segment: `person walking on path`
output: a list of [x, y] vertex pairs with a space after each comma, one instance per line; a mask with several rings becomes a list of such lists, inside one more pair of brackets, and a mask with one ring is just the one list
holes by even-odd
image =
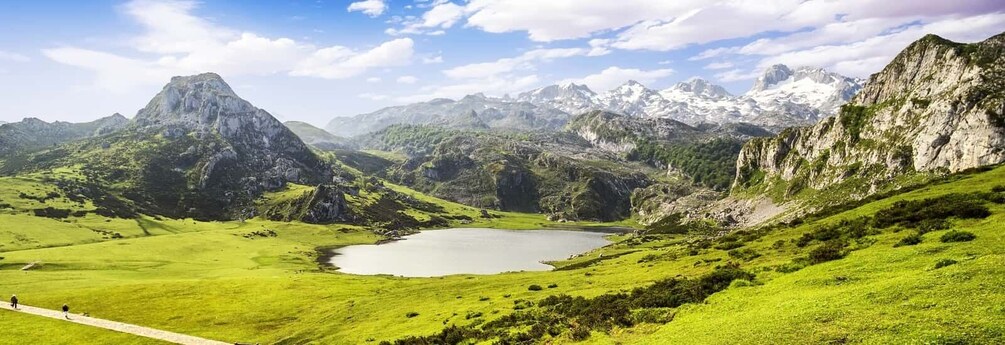
[[18, 300], [16, 295], [12, 295], [11, 300], [10, 298], [11, 306], [13, 309], [17, 309], [18, 307]]
[[62, 306], [62, 310], [64, 314], [64, 317], [69, 320], [68, 311], [69, 313], [69, 308], [67, 304], [65, 304]]

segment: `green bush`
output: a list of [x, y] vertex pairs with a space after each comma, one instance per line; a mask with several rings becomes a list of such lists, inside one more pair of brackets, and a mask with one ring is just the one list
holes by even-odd
[[544, 289], [539, 285], [535, 284], [533, 284], [528, 287], [529, 292], [530, 291], [540, 291]]
[[933, 231], [944, 230], [949, 229], [949, 222], [944, 219], [926, 219], [919, 222], [917, 228], [918, 232], [922, 234]]
[[749, 261], [761, 256], [758, 252], [752, 249], [748, 248], [737, 249], [731, 250], [727, 252], [730, 257], [736, 258], [745, 261]]
[[922, 236], [918, 233], [914, 233], [904, 238], [902, 238], [899, 242], [894, 245], [894, 247], [907, 246], [911, 246], [919, 244], [922, 242]]
[[745, 245], [743, 242], [724, 242], [726, 243], [721, 243], [714, 246], [713, 247], [713, 248], [723, 250], [730, 250], [742, 247]]
[[813, 264], [836, 260], [843, 258], [847, 253], [845, 250], [847, 243], [843, 241], [836, 240], [826, 242], [810, 251], [808, 258]]
[[935, 265], [935, 269], [939, 269], [948, 266], [958, 263], [956, 260], [950, 259], [943, 259], [938, 261]]
[[559, 287], [558, 286], [558, 285], [554, 283], [553, 283], [546, 286], [550, 289]]
[[404, 315], [408, 318], [413, 318], [419, 315], [419, 314], [420, 313], [412, 311], [414, 312], [409, 312]]
[[940, 241], [945, 243], [954, 242], [966, 242], [974, 240], [977, 237], [973, 233], [962, 231], [953, 230], [944, 234], [940, 237]]
[[913, 228], [919, 226], [924, 220], [943, 219], [953, 217], [964, 219], [982, 219], [991, 215], [990, 209], [984, 204], [987, 200], [988, 196], [981, 193], [971, 193], [969, 194], [950, 194], [935, 198], [920, 200], [899, 201], [887, 208], [877, 212], [873, 222], [876, 227], [885, 228], [895, 225], [900, 225]]

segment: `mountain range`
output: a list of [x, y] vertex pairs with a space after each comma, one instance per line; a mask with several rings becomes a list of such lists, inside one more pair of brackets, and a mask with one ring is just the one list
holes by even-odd
[[803, 67], [792, 69], [784, 65], [773, 65], [764, 71], [747, 93], [739, 96], [730, 94], [725, 88], [700, 78], [694, 78], [663, 90], [655, 90], [633, 80], [604, 93], [595, 92], [585, 85], [570, 83], [548, 86], [510, 96], [490, 97], [479, 94], [467, 96], [457, 101], [444, 99], [386, 108], [371, 113], [333, 119], [326, 127], [329, 132], [344, 136], [358, 135], [378, 130], [393, 124], [430, 124], [472, 129], [549, 130], [559, 128], [574, 115], [594, 110], [604, 110], [639, 117], [667, 118], [690, 124], [747, 122], [778, 130], [788, 126], [813, 124], [821, 118], [833, 113], [862, 87], [862, 80], [846, 77], [817, 68]]

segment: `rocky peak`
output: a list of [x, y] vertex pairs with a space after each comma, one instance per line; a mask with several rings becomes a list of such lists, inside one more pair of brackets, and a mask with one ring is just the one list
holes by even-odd
[[684, 82], [678, 83], [671, 87], [671, 89], [701, 97], [712, 99], [720, 99], [734, 97], [726, 89], [721, 86], [713, 84], [705, 79], [696, 77]]
[[[967, 44], [952, 42], [930, 34], [909, 45], [881, 71], [871, 76], [864, 88], [835, 115], [822, 120], [814, 126], [786, 129], [774, 138], [752, 140], [745, 145], [738, 158], [734, 188], [757, 192], [785, 191], [785, 198], [797, 195], [806, 188], [821, 191], [840, 184], [835, 191], [846, 197], [859, 198], [891, 188], [898, 188], [896, 176], [915, 174], [925, 177], [1005, 162], [1005, 79], [1005, 38], [999, 35], [979, 43]], [[854, 184], [841, 184], [851, 178], [858, 182]]]
[[787, 79], [795, 73], [787, 66], [782, 64], [777, 64], [769, 67], [755, 82], [751, 90], [752, 91], [763, 91], [778, 83]]

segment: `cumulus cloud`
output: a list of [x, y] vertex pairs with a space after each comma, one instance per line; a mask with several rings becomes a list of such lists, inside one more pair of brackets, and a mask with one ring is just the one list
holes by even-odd
[[615, 66], [611, 66], [597, 73], [580, 78], [563, 80], [562, 83], [569, 83], [584, 84], [594, 91], [600, 92], [612, 89], [624, 83], [629, 80], [634, 80], [643, 84], [650, 84], [663, 78], [670, 76], [675, 72], [671, 69], [666, 69], [644, 70], [632, 68], [623, 68]]
[[[763, 56], [758, 65], [760, 69], [776, 63], [798, 66], [804, 65], [823, 67], [842, 74], [859, 77], [865, 77], [880, 70], [898, 53], [910, 43], [928, 33], [934, 33], [954, 41], [971, 42], [978, 41], [998, 33], [1005, 27], [1005, 13], [992, 13], [966, 17], [962, 20], [954, 17], [949, 17], [931, 23], [907, 26], [896, 31], [874, 36], [860, 40], [841, 41], [809, 47], [802, 47], [798, 40], [786, 46], [796, 48], [781, 50], [769, 50], [765, 53], [749, 53]], [[800, 38], [800, 40], [809, 40], [812, 38]]]
[[460, 79], [481, 78], [500, 75], [518, 70], [524, 70], [533, 69], [536, 62], [545, 61], [550, 61], [555, 59], [587, 55], [590, 51], [589, 49], [577, 48], [554, 48], [552, 49], [537, 49], [526, 52], [516, 57], [499, 59], [495, 61], [470, 64], [455, 67], [444, 71], [444, 74], [451, 78]]
[[[827, 0], [691, 0], [669, 1], [634, 0], [604, 1], [552, 0], [471, 0], [462, 5], [441, 0], [428, 3], [431, 7], [422, 17], [403, 21], [401, 28], [389, 30], [397, 34], [429, 33], [430, 29], [442, 30], [459, 24], [491, 33], [525, 32], [532, 41], [545, 42], [574, 39], [589, 39], [590, 55], [603, 55], [615, 50], [673, 51], [690, 46], [757, 38], [737, 46], [721, 46], [704, 50], [688, 60], [725, 59], [734, 56], [759, 57], [758, 66], [777, 61], [808, 57], [849, 73], [864, 73], [887, 60], [908, 42], [924, 35], [917, 29], [934, 30], [939, 28], [938, 23], [962, 25], [974, 21], [977, 25], [975, 36], [986, 37], [1005, 26], [997, 17], [1005, 11], [1005, 2], [998, 0], [923, 1]], [[863, 49], [859, 52], [843, 51], [834, 56], [850, 56], [854, 61], [838, 61], [812, 52], [827, 52], [820, 47], [843, 47], [834, 49]], [[947, 27], [942, 31], [928, 31], [950, 36], [954, 31]], [[730, 61], [736, 66], [753, 60], [748, 58], [741, 61]], [[881, 49], [876, 42], [886, 42], [888, 49]], [[747, 73], [728, 74], [733, 79]], [[997, 28], [985, 31], [985, 24]]]
[[715, 62], [707, 64], [703, 67], [704, 69], [717, 70], [730, 68], [734, 67], [734, 64], [730, 62]]
[[417, 94], [400, 97], [396, 100], [403, 102], [410, 102], [426, 100], [433, 98], [456, 98], [475, 93], [484, 93], [497, 96], [523, 91], [540, 83], [540, 78], [532, 72], [542, 63], [546, 63], [558, 59], [589, 55], [592, 49], [582, 48], [544, 48], [527, 51], [515, 57], [503, 58], [492, 61], [455, 66], [442, 72], [451, 82], [427, 86], [419, 90]]
[[418, 78], [414, 76], [406, 75], [407, 76], [402, 76], [396, 79], [396, 82], [400, 84], [412, 84], [416, 83], [419, 79]]
[[383, 0], [365, 0], [351, 3], [347, 8], [347, 12], [352, 12], [356, 11], [361, 12], [371, 17], [378, 17], [386, 11], [387, 7]]
[[288, 38], [271, 38], [222, 26], [193, 14], [198, 3], [191, 1], [160, 1], [138, 0], [121, 6], [124, 13], [145, 28], [141, 34], [129, 40], [135, 51], [130, 55], [71, 46], [56, 47], [42, 50], [43, 55], [57, 62], [94, 71], [99, 85], [112, 90], [124, 91], [135, 85], [162, 83], [171, 76], [213, 71], [225, 75], [262, 75], [282, 73], [291, 75], [335, 79], [347, 78], [359, 75], [373, 68], [404, 65], [411, 61], [414, 42], [408, 38], [401, 38], [385, 42], [373, 48], [361, 50], [340, 46], [318, 47]]
[[400, 29], [390, 28], [385, 32], [392, 35], [415, 34], [441, 35], [445, 33], [444, 29], [450, 28], [467, 14], [467, 10], [465, 6], [461, 6], [450, 2], [438, 2], [433, 4], [432, 8], [426, 12], [419, 18], [407, 18], [400, 21], [403, 25]]

